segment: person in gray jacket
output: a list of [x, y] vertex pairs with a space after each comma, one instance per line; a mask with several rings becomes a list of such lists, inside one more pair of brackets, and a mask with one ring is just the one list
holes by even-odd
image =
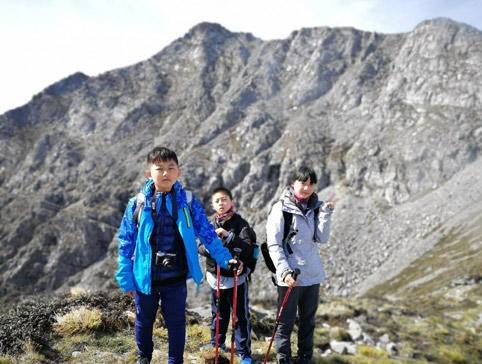
[[[319, 301], [320, 284], [325, 278], [324, 270], [318, 243], [326, 243], [329, 238], [332, 212], [334, 208], [334, 202], [330, 201], [326, 202], [320, 201], [314, 191], [317, 183], [317, 176], [313, 169], [303, 166], [296, 170], [290, 178], [289, 185], [284, 191], [279, 201], [274, 204], [268, 217], [266, 229], [267, 233], [267, 243], [270, 256], [276, 268], [276, 277], [278, 296], [278, 310], [289, 286], [293, 288], [285, 306], [275, 338], [278, 363], [291, 363], [291, 343], [290, 338], [298, 310], [299, 318], [298, 345], [298, 364], [311, 363], [313, 354], [313, 340], [315, 324], [315, 315]], [[301, 272], [295, 280], [293, 272], [297, 269]], [[287, 235], [285, 229], [290, 229]]]

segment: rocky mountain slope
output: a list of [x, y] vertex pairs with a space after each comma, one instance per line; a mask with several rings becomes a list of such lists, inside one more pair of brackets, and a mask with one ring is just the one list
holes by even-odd
[[[412, 32], [401, 34], [380, 34], [348, 28], [316, 28], [295, 30], [287, 39], [264, 41], [249, 34], [233, 33], [217, 24], [201, 23], [148, 60], [94, 77], [76, 73], [45, 89], [25, 105], [0, 116], [0, 287], [2, 299], [79, 285], [92, 288], [113, 288], [116, 248], [115, 233], [128, 197], [135, 193], [143, 179], [144, 155], [156, 144], [177, 150], [183, 172], [183, 183], [205, 201], [210, 190], [221, 183], [233, 190], [239, 209], [263, 239], [266, 215], [284, 186], [290, 169], [304, 162], [313, 165], [320, 176], [319, 191], [324, 198], [334, 192], [338, 200], [331, 243], [323, 250], [327, 264], [329, 292], [338, 295], [363, 293], [401, 272], [455, 231], [462, 234], [470, 224], [473, 243], [480, 247], [481, 231], [474, 228], [479, 220], [482, 195], [481, 149], [482, 145], [482, 31], [447, 19], [434, 19], [419, 24]], [[252, 283], [264, 288], [270, 285], [261, 266]], [[253, 292], [253, 300], [269, 298], [269, 289]], [[480, 249], [459, 251], [459, 256], [480, 254]], [[449, 259], [447, 265], [460, 263]]]

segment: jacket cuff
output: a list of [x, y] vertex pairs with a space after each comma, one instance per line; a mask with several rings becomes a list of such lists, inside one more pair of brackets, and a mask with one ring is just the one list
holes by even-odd
[[225, 269], [229, 269], [229, 259], [228, 261], [227, 259], [223, 261], [223, 264], [221, 264], [221, 268]]
[[287, 269], [283, 271], [280, 276], [282, 281], [283, 283], [287, 275], [292, 273], [292, 270], [291, 269]]

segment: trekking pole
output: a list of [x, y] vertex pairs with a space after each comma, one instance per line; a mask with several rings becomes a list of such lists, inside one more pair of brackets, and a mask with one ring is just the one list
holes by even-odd
[[[292, 287], [288, 287], [279, 310], [275, 323], [275, 325], [271, 339], [263, 363], [266, 364], [269, 356], [270, 351], [280, 320], [282, 313], [292, 290]], [[296, 280], [298, 275], [300, 274], [300, 270], [296, 268], [292, 274], [294, 280]]]
[[219, 327], [220, 311], [219, 313], [220, 307], [220, 265], [217, 265], [217, 279], [216, 300], [216, 311], [215, 332], [215, 364], [218, 364], [219, 346]]
[[[231, 347], [230, 349], [230, 364], [234, 364], [234, 350], [235, 336], [235, 332], [237, 320], [236, 312], [237, 306], [237, 270], [239, 266], [239, 262], [235, 265], [236, 271], [234, 274], [233, 298], [233, 302], [232, 323]], [[240, 248], [234, 248], [234, 258], [237, 262], [238, 261], [241, 250]]]

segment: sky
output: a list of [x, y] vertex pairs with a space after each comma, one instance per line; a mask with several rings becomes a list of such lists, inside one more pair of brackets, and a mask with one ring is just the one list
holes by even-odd
[[421, 21], [437, 17], [447, 17], [482, 29], [482, 0], [217, 0], [0, 0], [0, 114], [27, 103], [32, 96], [58, 80], [79, 71], [92, 77], [109, 70], [127, 66], [151, 57], [177, 38], [181, 37], [195, 25], [204, 21], [215, 22], [234, 32], [249, 32], [262, 40], [287, 38], [291, 32], [304, 27], [337, 26], [351, 26], [361, 30], [385, 33], [409, 32]]

